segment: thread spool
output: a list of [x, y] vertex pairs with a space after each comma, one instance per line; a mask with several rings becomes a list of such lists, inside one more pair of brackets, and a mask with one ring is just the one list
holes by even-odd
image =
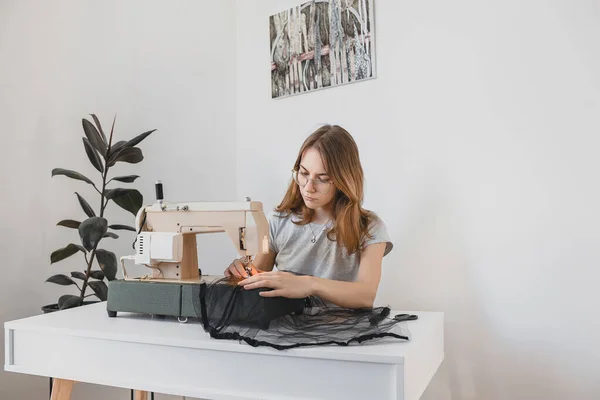
[[159, 203], [162, 203], [164, 199], [163, 190], [163, 186], [160, 180], [158, 180], [155, 184], [155, 188], [156, 198]]

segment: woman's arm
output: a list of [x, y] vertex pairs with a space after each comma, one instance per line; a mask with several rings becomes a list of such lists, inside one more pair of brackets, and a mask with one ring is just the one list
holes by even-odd
[[312, 281], [312, 287], [311, 294], [333, 303], [339, 306], [349, 308], [369, 308], [373, 306], [375, 298], [380, 281], [382, 260], [386, 245], [385, 243], [377, 243], [368, 246], [362, 251], [357, 280], [354, 282], [348, 282], [332, 280], [315, 277], [310, 277]]
[[308, 276], [299, 276], [286, 272], [267, 272], [252, 276], [239, 282], [246, 289], [252, 289], [266, 287], [274, 289], [270, 291], [264, 291], [259, 294], [265, 297], [280, 297], [299, 298], [315, 295], [335, 304], [341, 307], [354, 308], [372, 307], [377, 291], [381, 275], [381, 268], [382, 260], [385, 249], [385, 243], [376, 243], [368, 246], [362, 251], [357, 280], [353, 282], [338, 281]]
[[269, 249], [269, 253], [256, 255], [251, 264], [260, 271], [272, 271], [275, 261], [276, 253]]

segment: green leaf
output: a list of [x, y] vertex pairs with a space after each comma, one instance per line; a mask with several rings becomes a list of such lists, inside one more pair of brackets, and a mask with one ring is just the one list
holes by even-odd
[[99, 217], [90, 217], [81, 223], [78, 230], [84, 248], [90, 251], [95, 248], [107, 231], [108, 227], [108, 222], [105, 218]]
[[99, 120], [95, 114], [90, 114], [93, 118], [96, 125], [100, 133], [104, 143], [108, 143], [107, 140], [106, 136], [103, 131]]
[[85, 273], [78, 271], [72, 271], [71, 274], [72, 277], [75, 278], [80, 279], [85, 281], [86, 280], [86, 276]]
[[[116, 120], [116, 114], [115, 114], [111, 128], [110, 135], [110, 139], [108, 140], [112, 143], [114, 128]], [[108, 149], [107, 151], [107, 157], [108, 155]]]
[[126, 183], [131, 183], [135, 181], [135, 179], [139, 178], [139, 176], [137, 175], [129, 175], [127, 176], [121, 176], [115, 177], [110, 180], [113, 180], [118, 181]]
[[118, 235], [112, 232], [108, 232], [102, 237], [109, 237], [114, 239], [118, 239], [119, 237]]
[[118, 224], [113, 224], [115, 225], [111, 225], [107, 226], [111, 229], [118, 230], [126, 230], [136, 232], [136, 230], [135, 228], [131, 226]]
[[79, 226], [81, 222], [73, 220], [63, 220], [59, 222], [58, 221], [57, 226], [62, 226], [70, 228], [78, 229]]
[[54, 168], [52, 171], [52, 176], [61, 175], [63, 175], [73, 179], [80, 180], [90, 184], [95, 187], [94, 183], [90, 179], [79, 173], [75, 171], [59, 168]]
[[58, 274], [50, 277], [45, 281], [65, 286], [72, 285], [76, 284], [75, 283], [71, 278], [63, 274]]
[[108, 288], [104, 281], [91, 281], [87, 283], [94, 291], [96, 295], [101, 301], [105, 301], [107, 300]]
[[109, 281], [111, 281], [115, 279], [117, 271], [117, 262], [116, 255], [112, 252], [102, 249], [97, 249], [96, 252], [98, 263], [104, 274]]
[[132, 147], [137, 145], [138, 144], [148, 136], [152, 133], [156, 131], [156, 129], [154, 129], [143, 133], [128, 141], [125, 145], [125, 147]]
[[123, 148], [127, 142], [125, 141], [119, 141], [114, 144], [111, 147], [107, 158], [112, 158], [114, 154], [115, 154]]
[[130, 212], [135, 216], [136, 216], [143, 203], [143, 196], [138, 190], [134, 189], [117, 188], [106, 190], [105, 194], [106, 198], [113, 201], [122, 208]]
[[58, 306], [60, 310], [62, 310], [79, 306], [82, 304], [82, 300], [79, 296], [71, 295], [64, 295], [59, 298], [58, 302]]
[[94, 149], [89, 141], [86, 137], [81, 138], [83, 141], [85, 150], [88, 157], [88, 158], [92, 164], [99, 172], [103, 173], [103, 168], [101, 158], [97, 151]]
[[75, 193], [77, 196], [80, 204], [82, 208], [88, 217], [94, 217], [95, 215], [94, 211], [86, 200], [76, 192]]
[[124, 147], [124, 148], [115, 153], [109, 158], [108, 165], [109, 167], [114, 165], [118, 162], [125, 162], [129, 163], [134, 164], [138, 163], [142, 161], [144, 157], [141, 149], [136, 147]]
[[71, 243], [65, 247], [54, 251], [51, 255], [51, 264], [52, 264], [67, 258], [73, 255], [79, 251], [86, 253], [85, 249], [82, 246]]
[[86, 136], [89, 140], [91, 144], [102, 156], [106, 156], [106, 145], [102, 139], [98, 131], [91, 122], [84, 118], [82, 121], [83, 128]]
[[95, 270], [90, 272], [90, 277], [91, 277], [98, 280], [103, 280], [105, 276], [104, 273], [100, 270]]

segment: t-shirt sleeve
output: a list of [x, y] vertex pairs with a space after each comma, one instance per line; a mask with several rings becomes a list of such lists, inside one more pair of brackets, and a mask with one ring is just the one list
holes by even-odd
[[362, 247], [363, 249], [372, 244], [381, 243], [386, 243], [384, 254], [385, 257], [393, 248], [393, 244], [390, 239], [388, 233], [386, 224], [379, 218], [375, 216], [374, 219], [370, 225], [369, 232], [372, 238], [366, 237]]
[[280, 252], [276, 243], [277, 233], [280, 223], [279, 213], [274, 211], [269, 213], [267, 218], [269, 225], [269, 247], [272, 252], [276, 253]]

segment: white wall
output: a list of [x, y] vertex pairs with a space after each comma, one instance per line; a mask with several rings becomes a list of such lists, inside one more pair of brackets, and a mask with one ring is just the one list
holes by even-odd
[[477, 1], [429, 2], [385, 0], [376, 1], [378, 79], [277, 100], [270, 99], [269, 44], [268, 16], [300, 3], [296, 0], [237, 1], [237, 86], [238, 194], [263, 200], [270, 209], [281, 199], [299, 146], [320, 122], [338, 123], [347, 128], [358, 141], [367, 181], [365, 206], [378, 212], [387, 223], [396, 248], [385, 260], [378, 302], [409, 310], [438, 310], [446, 312], [446, 360], [425, 394], [424, 399], [505, 399], [588, 400], [600, 398], [600, 338], [597, 317], [600, 250], [598, 233], [600, 194], [598, 182], [600, 114], [600, 8], [597, 2], [572, 0], [483, 2]]
[[[154, 180], [163, 179], [166, 197], [171, 200], [228, 199], [235, 197], [235, 158], [223, 156], [234, 149], [235, 111], [235, 10], [233, 1], [79, 1], [15, 1], [0, 1], [0, 134], [2, 149], [0, 160], [0, 203], [2, 274], [0, 281], [0, 322], [40, 313], [42, 305], [53, 303], [62, 294], [72, 290], [44, 282], [49, 275], [83, 269], [82, 262], [75, 257], [50, 266], [50, 252], [78, 239], [75, 231], [54, 225], [63, 218], [85, 218], [72, 192], [79, 191], [96, 207], [98, 202], [90, 186], [61, 177], [50, 178], [53, 167], [72, 168], [91, 177], [98, 176], [83, 152], [81, 118], [96, 112], [107, 130], [117, 113], [115, 135], [119, 141], [154, 128], [159, 130], [140, 144], [146, 159], [139, 165], [120, 165], [114, 168], [114, 173], [142, 175], [132, 186], [142, 191], [146, 203], [154, 202]], [[48, 379], [5, 373], [0, 372], [0, 399], [43, 399], [48, 389]], [[76, 385], [72, 399], [129, 399], [129, 391], [90, 385]], [[107, 246], [119, 255], [130, 254], [133, 235], [125, 233], [121, 239]], [[112, 223], [133, 223], [133, 217], [111, 203], [107, 211]], [[82, 355], [82, 363], [94, 362]]]
[[[284, 99], [270, 100], [267, 16], [299, 1], [281, 0], [233, 1], [0, 1], [0, 135], [4, 150], [0, 158], [2, 278], [0, 282], [0, 322], [38, 313], [40, 306], [54, 301], [65, 290], [42, 282], [51, 274], [80, 268], [74, 259], [49, 267], [49, 253], [73, 239], [73, 232], [53, 225], [62, 218], [82, 217], [72, 192], [93, 196], [85, 185], [49, 176], [53, 166], [70, 167], [94, 176], [81, 149], [81, 117], [96, 112], [107, 127], [114, 113], [118, 114], [116, 133], [125, 139], [152, 127], [160, 130], [141, 145], [147, 160], [136, 166], [120, 166], [118, 172], [142, 175], [135, 185], [152, 202], [154, 180], [163, 179], [169, 199], [217, 199], [250, 196], [273, 208], [282, 194], [299, 144], [319, 123], [334, 122], [349, 128], [359, 144], [367, 178], [366, 205], [386, 220], [396, 247], [386, 260], [378, 301], [401, 309], [446, 311], [446, 360], [423, 398], [428, 399], [598, 399], [600, 358], [595, 305], [599, 304], [598, 239], [600, 192], [597, 183], [600, 86], [600, 7], [592, 1], [420, 2], [381, 0], [376, 3], [378, 79]], [[0, 399], [43, 398], [48, 380], [1, 372]], [[126, 391], [79, 384], [73, 399], [129, 398]], [[129, 252], [129, 240], [120, 240], [111, 249], [119, 254]], [[113, 206], [110, 210], [120, 222], [130, 222], [130, 216]]]

